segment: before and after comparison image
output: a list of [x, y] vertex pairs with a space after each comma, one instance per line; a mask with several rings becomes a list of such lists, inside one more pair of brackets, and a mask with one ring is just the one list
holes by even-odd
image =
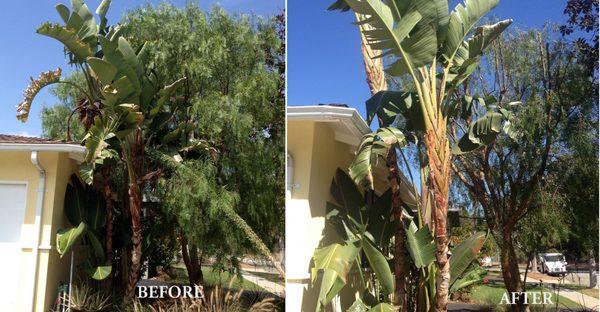
[[599, 0], [40, 0], [4, 2], [0, 14], [3, 47], [0, 51], [0, 312], [375, 312], [600, 311], [598, 274], [599, 248]]

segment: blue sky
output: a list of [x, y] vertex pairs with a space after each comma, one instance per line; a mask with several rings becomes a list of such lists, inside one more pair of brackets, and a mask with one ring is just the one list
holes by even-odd
[[[37, 77], [40, 72], [60, 67], [64, 70], [68, 69], [61, 45], [52, 39], [35, 34], [36, 28], [45, 21], [59, 22], [60, 18], [53, 7], [60, 2], [68, 5], [70, 0], [37, 0], [35, 1], [5, 1], [0, 12], [0, 27], [3, 31], [2, 44], [0, 51], [0, 134], [41, 135], [41, 123], [39, 116], [41, 109], [44, 105], [50, 106], [56, 103], [54, 97], [48, 93], [48, 89], [42, 91], [34, 102], [29, 119], [25, 124], [15, 120], [16, 111], [15, 106], [22, 100], [22, 92], [28, 85], [30, 76]], [[214, 5], [218, 4], [231, 13], [252, 13], [260, 15], [267, 15], [276, 14], [286, 6], [284, 0], [200, 0], [201, 7], [207, 9]], [[126, 10], [131, 9], [146, 3], [157, 4], [165, 1], [159, 0], [148, 1], [144, 0], [113, 0], [108, 16], [110, 22], [118, 22]], [[87, 0], [86, 2], [93, 12], [101, 0]], [[169, 1], [180, 7], [185, 6], [186, 0]]]
[[[288, 105], [315, 105], [321, 103], [342, 103], [357, 108], [364, 117], [364, 102], [370, 95], [365, 79], [360, 50], [360, 38], [356, 26], [351, 24], [354, 16], [350, 13], [331, 12], [326, 10], [332, 0], [304, 1], [288, 0]], [[501, 19], [510, 18], [514, 20], [513, 27], [525, 28], [542, 26], [545, 22], [562, 23], [567, 20], [562, 13], [567, 0], [500, 0], [500, 4], [491, 13]]]

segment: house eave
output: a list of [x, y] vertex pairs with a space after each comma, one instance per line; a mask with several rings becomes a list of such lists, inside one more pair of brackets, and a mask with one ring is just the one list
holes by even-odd
[[337, 122], [342, 124], [347, 131], [341, 131], [338, 129], [334, 129], [337, 140], [353, 146], [358, 146], [360, 142], [360, 138], [365, 134], [371, 132], [371, 130], [365, 121], [354, 108], [341, 107], [322, 105], [314, 106], [287, 106], [287, 116], [288, 120], [308, 120], [316, 122]]
[[84, 160], [86, 149], [84, 146], [72, 144], [43, 144], [21, 143], [0, 143], [0, 151], [12, 151], [29, 152], [33, 151], [48, 152], [63, 152], [68, 153], [70, 158], [76, 160], [77, 162], [81, 162]]

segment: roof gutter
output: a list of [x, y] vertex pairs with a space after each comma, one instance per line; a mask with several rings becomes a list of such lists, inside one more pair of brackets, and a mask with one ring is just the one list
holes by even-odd
[[86, 150], [84, 146], [73, 144], [39, 144], [17, 143], [0, 143], [0, 151], [37, 151], [35, 152], [44, 151], [63, 152], [74, 153], [84, 155]]
[[39, 178], [37, 192], [37, 203], [35, 213], [35, 217], [34, 228], [35, 232], [33, 248], [34, 266], [32, 280], [32, 284], [31, 297], [29, 305], [31, 307], [26, 310], [34, 312], [35, 306], [35, 297], [37, 285], [39, 247], [40, 237], [42, 226], [41, 218], [43, 210], [43, 204], [45, 192], [46, 173], [39, 161], [37, 150], [31, 150], [31, 163], [35, 166], [39, 173]]
[[347, 120], [351, 122], [357, 130], [361, 132], [363, 135], [371, 132], [371, 129], [357, 111], [353, 108], [331, 106], [323, 105], [315, 106], [287, 106], [287, 116], [288, 120], [302, 120], [325, 121], [330, 121]]

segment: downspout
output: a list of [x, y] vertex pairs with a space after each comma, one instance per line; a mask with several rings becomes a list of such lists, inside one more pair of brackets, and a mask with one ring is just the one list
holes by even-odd
[[38, 158], [38, 151], [34, 149], [31, 153], [31, 162], [37, 169], [39, 173], [38, 189], [36, 210], [34, 226], [35, 235], [34, 238], [34, 243], [32, 247], [34, 262], [32, 281], [32, 287], [30, 303], [29, 302], [30, 308], [26, 310], [34, 312], [35, 308], [35, 298], [37, 285], [38, 263], [39, 250], [40, 236], [42, 228], [41, 218], [45, 191], [45, 186], [46, 174], [44, 169], [41, 165]]
[[286, 166], [287, 171], [286, 172], [286, 199], [291, 199], [292, 193], [294, 186], [293, 182], [294, 178], [294, 165], [293, 158], [288, 152], [286, 156], [287, 161]]

